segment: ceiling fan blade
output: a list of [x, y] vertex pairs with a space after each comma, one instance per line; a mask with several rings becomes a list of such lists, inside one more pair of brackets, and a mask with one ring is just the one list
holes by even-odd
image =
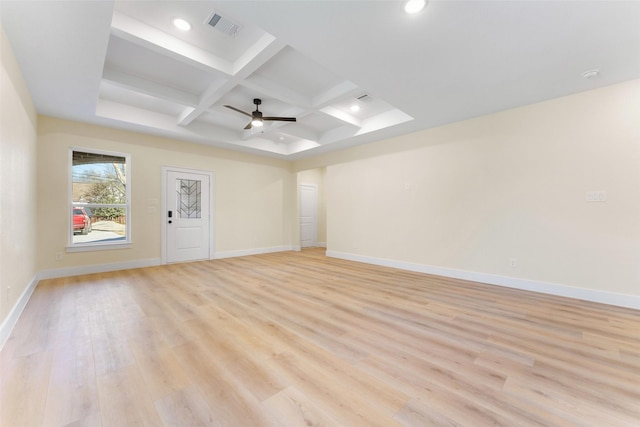
[[224, 105], [224, 107], [228, 108], [245, 115], [251, 117], [252, 117], [252, 114], [247, 113], [232, 106], [228, 105]]
[[249, 130], [252, 129], [252, 122], [249, 122], [244, 128], [245, 130]]
[[292, 117], [263, 117], [263, 120], [274, 121], [279, 121], [296, 122], [296, 118]]

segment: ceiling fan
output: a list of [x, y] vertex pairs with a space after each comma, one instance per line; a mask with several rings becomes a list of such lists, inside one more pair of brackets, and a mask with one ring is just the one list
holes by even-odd
[[256, 106], [256, 110], [251, 113], [247, 113], [241, 110], [229, 105], [224, 105], [224, 107], [231, 109], [247, 116], [251, 117], [251, 121], [243, 128], [246, 130], [250, 129], [254, 126], [259, 127], [263, 126], [263, 121], [279, 121], [296, 122], [296, 118], [292, 117], [263, 117], [263, 113], [259, 111], [258, 106], [262, 103], [261, 99], [256, 98], [252, 100]]

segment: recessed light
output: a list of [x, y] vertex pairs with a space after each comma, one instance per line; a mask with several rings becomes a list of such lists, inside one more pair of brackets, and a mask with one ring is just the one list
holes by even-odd
[[592, 79], [598, 76], [599, 74], [599, 70], [597, 69], [592, 69], [594, 70], [589, 70], [582, 73], [582, 77], [586, 79]]
[[417, 13], [423, 9], [426, 5], [426, 0], [407, 0], [404, 5], [404, 9], [406, 13], [410, 14], [414, 14]]
[[174, 26], [178, 29], [182, 31], [189, 31], [191, 28], [191, 24], [187, 21], [181, 18], [174, 18], [172, 22]]
[[360, 110], [360, 106], [356, 104], [354, 104], [350, 106], [350, 110], [353, 112], [356, 112]]

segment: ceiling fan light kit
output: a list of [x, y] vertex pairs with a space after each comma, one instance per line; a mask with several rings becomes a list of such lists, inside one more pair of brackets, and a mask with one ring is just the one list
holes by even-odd
[[263, 119], [260, 117], [254, 117], [251, 122], [251, 125], [254, 126], [260, 127], [263, 126]]

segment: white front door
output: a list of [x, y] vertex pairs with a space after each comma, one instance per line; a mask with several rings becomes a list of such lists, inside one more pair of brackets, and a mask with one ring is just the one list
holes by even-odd
[[317, 246], [317, 189], [316, 185], [300, 184], [300, 233], [301, 247], [312, 247]]
[[171, 170], [166, 170], [166, 207], [165, 216], [166, 238], [166, 262], [179, 262], [206, 259], [210, 258], [211, 235], [210, 230], [210, 175]]

